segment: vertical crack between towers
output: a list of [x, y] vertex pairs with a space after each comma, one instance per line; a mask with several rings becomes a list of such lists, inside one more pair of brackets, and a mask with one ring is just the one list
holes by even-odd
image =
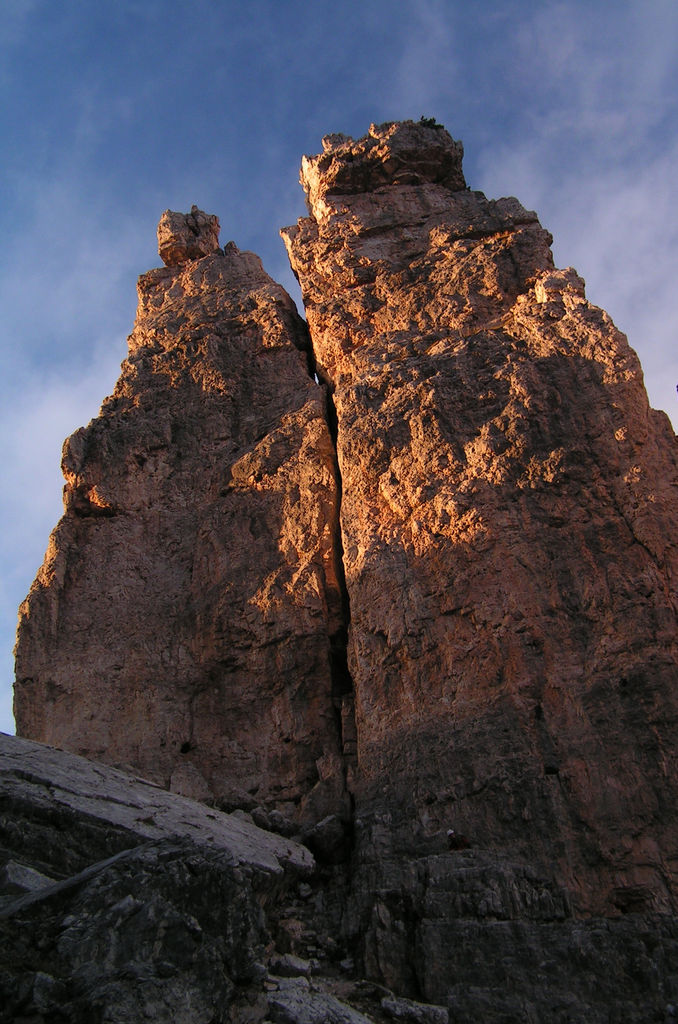
[[338, 456], [338, 419], [330, 383], [325, 383], [326, 417], [334, 453], [334, 466], [337, 485], [337, 502], [335, 518], [332, 527], [335, 573], [341, 600], [340, 627], [329, 636], [332, 698], [343, 759], [345, 789], [350, 801], [351, 824], [353, 819], [354, 799], [352, 791], [352, 772], [357, 762], [357, 738], [354, 702], [354, 683], [348, 664], [348, 646], [351, 617], [350, 600], [346, 580], [343, 545], [341, 531], [341, 514], [343, 494], [343, 485]]

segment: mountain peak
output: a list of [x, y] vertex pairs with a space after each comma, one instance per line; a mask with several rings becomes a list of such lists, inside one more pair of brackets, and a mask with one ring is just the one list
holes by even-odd
[[425, 120], [419, 122], [401, 121], [372, 124], [367, 134], [357, 140], [339, 133], [325, 136], [322, 141], [323, 151], [319, 156], [303, 156], [300, 179], [312, 208], [326, 195], [344, 195], [371, 191], [389, 185], [418, 185], [428, 183], [440, 184], [453, 191], [464, 189], [466, 185], [462, 169], [463, 145], [452, 138], [442, 126], [433, 126]]

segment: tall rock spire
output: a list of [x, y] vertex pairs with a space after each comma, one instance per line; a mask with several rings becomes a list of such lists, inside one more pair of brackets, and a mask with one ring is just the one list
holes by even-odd
[[441, 127], [406, 122], [373, 126], [363, 140], [329, 135], [320, 156], [304, 158], [301, 175], [310, 215], [282, 232], [304, 297], [317, 371], [333, 391], [342, 486], [341, 528], [351, 619], [348, 656], [355, 686], [358, 757], [356, 809], [363, 861], [384, 863], [383, 814], [389, 813], [391, 857], [448, 825], [465, 831], [479, 847], [528, 861], [564, 886], [575, 907], [588, 914], [675, 906], [677, 878], [672, 857], [678, 846], [678, 781], [669, 766], [677, 754], [678, 676], [678, 469], [676, 440], [665, 415], [649, 410], [638, 360], [608, 316], [586, 300], [583, 280], [572, 270], [554, 270], [547, 231], [514, 198], [491, 201], [464, 186], [460, 146]]
[[174, 790], [228, 806], [272, 806], [290, 817], [315, 820], [342, 807], [343, 780], [332, 694], [332, 638], [343, 627], [333, 526], [338, 511], [335, 457], [325, 418], [323, 393], [308, 374], [307, 332], [289, 296], [264, 273], [259, 258], [230, 244], [218, 249], [218, 220], [194, 208], [188, 216], [166, 211], [159, 225], [159, 250], [169, 265], [140, 277], [138, 314], [120, 379], [98, 418], [69, 438], [64, 447], [65, 514], [52, 536], [44, 564], [20, 613], [15, 704], [18, 733], [114, 764], [128, 765]]

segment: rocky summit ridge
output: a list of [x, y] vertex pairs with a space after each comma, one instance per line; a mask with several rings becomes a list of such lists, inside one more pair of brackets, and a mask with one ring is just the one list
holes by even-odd
[[[245, 909], [258, 885], [273, 893], [248, 938], [249, 967], [233, 967], [233, 949], [213, 943], [229, 921], [211, 922], [197, 945], [231, 980], [218, 991], [211, 973], [175, 962], [174, 1019], [214, 1021], [418, 1020], [423, 1021], [663, 1021], [677, 1016], [678, 785], [675, 768], [678, 704], [678, 446], [667, 416], [649, 408], [638, 358], [605, 312], [590, 304], [575, 270], [554, 268], [548, 231], [515, 199], [490, 200], [465, 185], [461, 146], [440, 125], [424, 120], [373, 125], [364, 139], [327, 135], [321, 154], [301, 162], [308, 215], [281, 232], [303, 295], [306, 323], [254, 254], [219, 244], [219, 220], [198, 210], [164, 213], [157, 232], [163, 267], [140, 277], [138, 313], [120, 379], [98, 417], [64, 444], [65, 511], [19, 617], [15, 706], [18, 734], [139, 775], [170, 792], [163, 800], [194, 800], [281, 836], [310, 861], [284, 886], [228, 876]], [[0, 979], [21, 1020], [51, 1020], [61, 999], [67, 1019], [132, 1020], [140, 1007], [102, 975], [78, 990], [78, 969], [25, 948], [20, 968], [6, 955]], [[0, 843], [13, 879], [31, 871], [62, 878], [70, 868], [41, 861], [26, 836], [36, 795], [18, 791], [12, 762], [12, 799], [3, 803]], [[125, 871], [130, 898], [143, 902], [159, 878], [144, 852], [144, 865]], [[292, 987], [270, 980], [277, 956], [302, 957], [297, 978]], [[128, 956], [155, 979], [153, 944]], [[42, 964], [31, 989], [15, 981], [34, 957]], [[169, 1004], [148, 995], [151, 1019], [169, 1020]], [[119, 883], [87, 896], [108, 908]], [[64, 920], [51, 911], [45, 934], [57, 934]], [[194, 1017], [180, 991], [201, 993]], [[52, 751], [39, 777], [61, 770]], [[20, 907], [29, 920], [40, 900]]]

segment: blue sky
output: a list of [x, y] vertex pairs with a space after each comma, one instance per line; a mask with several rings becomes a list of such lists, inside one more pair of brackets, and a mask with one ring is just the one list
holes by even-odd
[[674, 338], [677, 313], [678, 216], [675, 199], [678, 158], [678, 6], [674, 0], [399, 0], [312, 0], [116, 0], [5, 0], [0, 8], [0, 128], [4, 153], [0, 176], [0, 437], [3, 453], [0, 523], [0, 730], [11, 731], [12, 650], [18, 605], [27, 592], [61, 511], [60, 449], [64, 438], [95, 415], [114, 385], [134, 318], [136, 276], [159, 263], [154, 232], [163, 209], [188, 210], [193, 203], [221, 217], [221, 240], [258, 252], [268, 272], [299, 298], [277, 230], [305, 213], [297, 180], [301, 155], [319, 152], [322, 134], [338, 131], [361, 136], [372, 122], [432, 115], [464, 142], [466, 181], [489, 196], [516, 195], [552, 231], [557, 265], [574, 265], [586, 280], [588, 299], [607, 309], [641, 357], [651, 402], [678, 422], [678, 350]]

